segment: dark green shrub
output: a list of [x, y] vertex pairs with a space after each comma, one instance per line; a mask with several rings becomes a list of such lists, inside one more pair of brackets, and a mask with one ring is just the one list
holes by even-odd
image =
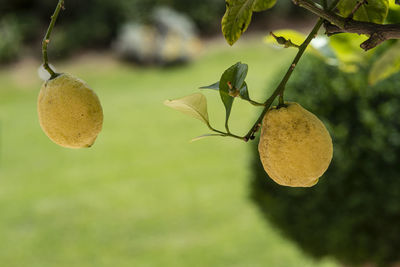
[[396, 75], [374, 86], [367, 86], [367, 69], [362, 68], [356, 73], [349, 74], [339, 71], [337, 67], [329, 66], [320, 60], [312, 57], [305, 57], [300, 63], [287, 88], [287, 99], [298, 102], [325, 122], [334, 142], [334, 156], [331, 166], [316, 186], [307, 189], [282, 187], [274, 183], [264, 171], [259, 160], [256, 142], [253, 147], [254, 154], [253, 161], [254, 174], [251, 183], [252, 197], [267, 219], [274, 223], [284, 234], [312, 256], [319, 257], [330, 255], [347, 264], [374, 263], [385, 266], [400, 259], [400, 121], [400, 76]]
[[[52, 44], [49, 48], [52, 58], [57, 57], [65, 57], [72, 53], [82, 49], [93, 48], [108, 48], [115, 37], [120, 27], [127, 21], [144, 22], [149, 20], [154, 7], [162, 5], [169, 6], [181, 12], [190, 16], [197, 24], [202, 32], [212, 32], [219, 29], [219, 22], [225, 9], [225, 5], [224, 1], [216, 0], [195, 0], [191, 1], [177, 0], [88, 0], [84, 1], [78, 0], [69, 0], [65, 2], [66, 11], [61, 14], [57, 23], [52, 40]], [[23, 42], [28, 43], [36, 44], [35, 47], [40, 48], [40, 42], [50, 21], [50, 17], [56, 5], [57, 1], [51, 0], [16, 0], [12, 1], [0, 0], [0, 18], [10, 14], [16, 17], [17, 21], [26, 22]]]
[[[67, 0], [65, 4], [66, 10], [59, 17], [49, 49], [52, 58], [63, 57], [83, 49], [94, 48], [108, 48], [117, 35], [119, 29], [127, 22], [146, 23], [150, 18], [153, 8], [157, 6], [168, 6], [192, 18], [202, 34], [210, 34], [219, 33], [221, 27], [220, 22], [225, 10], [225, 2], [221, 0], [107, 0]], [[40, 42], [43, 37], [57, 2], [56, 0], [0, 0], [0, 18], [12, 13], [24, 26], [23, 38], [22, 43], [27, 44], [36, 51], [40, 51]], [[303, 16], [306, 12], [294, 5], [289, 1], [278, 1], [277, 5], [273, 10], [279, 18], [292, 18], [296, 16]], [[253, 21], [262, 21], [263, 29], [265, 25], [264, 19], [270, 17], [271, 12], [262, 12], [255, 15]]]
[[225, 10], [225, 2], [218, 0], [193, 0], [189, 1], [185, 0], [172, 0], [172, 7], [176, 8], [178, 11], [182, 12], [190, 17], [195, 21], [201, 32], [206, 33], [214, 32], [219, 31], [220, 27], [220, 21]]

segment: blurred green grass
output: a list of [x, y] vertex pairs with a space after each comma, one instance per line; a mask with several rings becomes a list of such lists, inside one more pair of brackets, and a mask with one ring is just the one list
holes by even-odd
[[[207, 45], [206, 51], [194, 64], [166, 69], [158, 68], [140, 68], [117, 62], [107, 55], [86, 55], [67, 62], [56, 64], [61, 70], [75, 74], [88, 82], [97, 92], [102, 102], [105, 118], [103, 130], [93, 148], [80, 150], [64, 149], [50, 142], [39, 127], [36, 111], [36, 99], [41, 83], [36, 76], [37, 62], [25, 61], [15, 66], [0, 71], [0, 259], [2, 266], [12, 267], [23, 266], [39, 267], [56, 266], [302, 266], [336, 266], [334, 261], [327, 259], [316, 263], [283, 237], [263, 219], [248, 197], [248, 185], [250, 150], [247, 144], [233, 139], [217, 138], [188, 143], [191, 138], [208, 132], [206, 127], [199, 122], [166, 107], [161, 103], [166, 99], [179, 97], [196, 92], [198, 87], [216, 82], [223, 70], [238, 61], [250, 64], [248, 82], [252, 98], [262, 101], [267, 85], [274, 75], [280, 75], [294, 52], [272, 50], [257, 40], [242, 42], [232, 48], [219, 44]], [[231, 129], [242, 136], [258, 114], [258, 109], [237, 101], [234, 105]], [[206, 91], [211, 122], [222, 129], [224, 110], [215, 92]]]

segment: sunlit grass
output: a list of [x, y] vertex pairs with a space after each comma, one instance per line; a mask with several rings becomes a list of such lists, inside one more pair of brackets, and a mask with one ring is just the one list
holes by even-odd
[[[37, 63], [29, 61], [0, 71], [0, 266], [14, 267], [111, 266], [336, 266], [331, 260], [316, 263], [283, 237], [263, 219], [248, 197], [249, 164], [250, 156], [249, 145], [233, 139], [218, 138], [189, 143], [190, 138], [209, 132], [203, 124], [162, 105], [164, 99], [181, 97], [198, 91], [197, 87], [215, 82], [225, 68], [239, 61], [250, 64], [248, 82], [252, 98], [262, 101], [271, 78], [280, 73], [292, 54], [285, 51], [271, 50], [258, 40], [250, 43], [241, 43], [232, 49], [224, 45], [214, 45], [193, 64], [166, 69], [160, 68], [141, 68], [117, 62], [107, 55], [86, 56], [55, 65], [60, 69], [74, 74], [87, 81], [97, 92], [102, 102], [105, 118], [103, 130], [93, 148], [80, 150], [64, 149], [50, 142], [39, 127], [36, 111], [36, 99], [41, 82], [36, 77]], [[234, 106], [232, 129], [239, 134], [245, 134], [260, 110], [239, 101]], [[211, 91], [205, 91], [209, 102], [211, 122], [222, 129], [224, 111], [217, 94]]]

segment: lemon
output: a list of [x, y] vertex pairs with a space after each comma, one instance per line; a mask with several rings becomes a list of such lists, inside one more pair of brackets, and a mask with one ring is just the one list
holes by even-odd
[[40, 125], [47, 136], [55, 143], [61, 146], [69, 148], [80, 148], [92, 146], [97, 136], [102, 129], [103, 117], [103, 111], [98, 97], [92, 89], [83, 81], [69, 74], [61, 74], [55, 78], [47, 81], [42, 86], [39, 94], [37, 107]]
[[289, 102], [284, 106], [279, 108], [275, 107], [268, 111], [263, 119], [261, 134], [258, 148], [261, 161], [266, 172], [275, 182], [281, 185], [295, 187], [310, 187], [316, 184], [319, 179], [328, 168], [332, 158], [333, 152], [333, 147], [331, 138], [323, 123], [314, 115], [296, 103]]

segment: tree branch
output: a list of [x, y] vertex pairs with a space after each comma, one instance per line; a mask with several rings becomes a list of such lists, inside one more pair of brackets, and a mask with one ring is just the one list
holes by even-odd
[[64, 1], [65, 0], [59, 0], [53, 15], [51, 17], [51, 21], [48, 28], [45, 36], [42, 42], [42, 47], [43, 63], [43, 67], [47, 70], [51, 77], [50, 79], [51, 79], [55, 78], [58, 74], [54, 72], [54, 70], [49, 66], [48, 61], [48, 55], [47, 48], [50, 41], [50, 37], [55, 24], [61, 9], [63, 9]]
[[272, 94], [266, 101], [264, 104], [264, 109], [253, 126], [249, 131], [243, 138], [246, 142], [255, 138], [254, 135], [259, 129], [261, 125], [263, 119], [265, 115], [278, 95], [280, 95], [279, 104], [283, 104], [283, 93], [285, 89], [286, 85], [299, 61], [312, 40], [315, 38], [319, 30], [323, 23], [323, 19], [321, 17], [317, 22], [313, 29], [309, 34], [304, 42], [299, 46], [299, 50], [287, 71], [285, 75], [275, 90]]
[[354, 14], [357, 12], [360, 7], [366, 4], [368, 4], [367, 1], [368, 0], [359, 0], [354, 8], [350, 14], [348, 18], [353, 18]]
[[400, 24], [384, 24], [384, 25], [368, 22], [363, 22], [354, 20], [350, 18], [344, 18], [330, 11], [323, 10], [319, 5], [310, 0], [292, 0], [295, 4], [310, 11], [311, 12], [328, 21], [328, 23], [325, 23], [326, 34], [329, 36], [334, 34], [343, 33], [349, 33], [364, 34], [369, 36], [369, 39], [362, 43], [360, 47], [366, 51], [371, 49], [377, 46], [383, 42], [390, 39], [400, 39]]

